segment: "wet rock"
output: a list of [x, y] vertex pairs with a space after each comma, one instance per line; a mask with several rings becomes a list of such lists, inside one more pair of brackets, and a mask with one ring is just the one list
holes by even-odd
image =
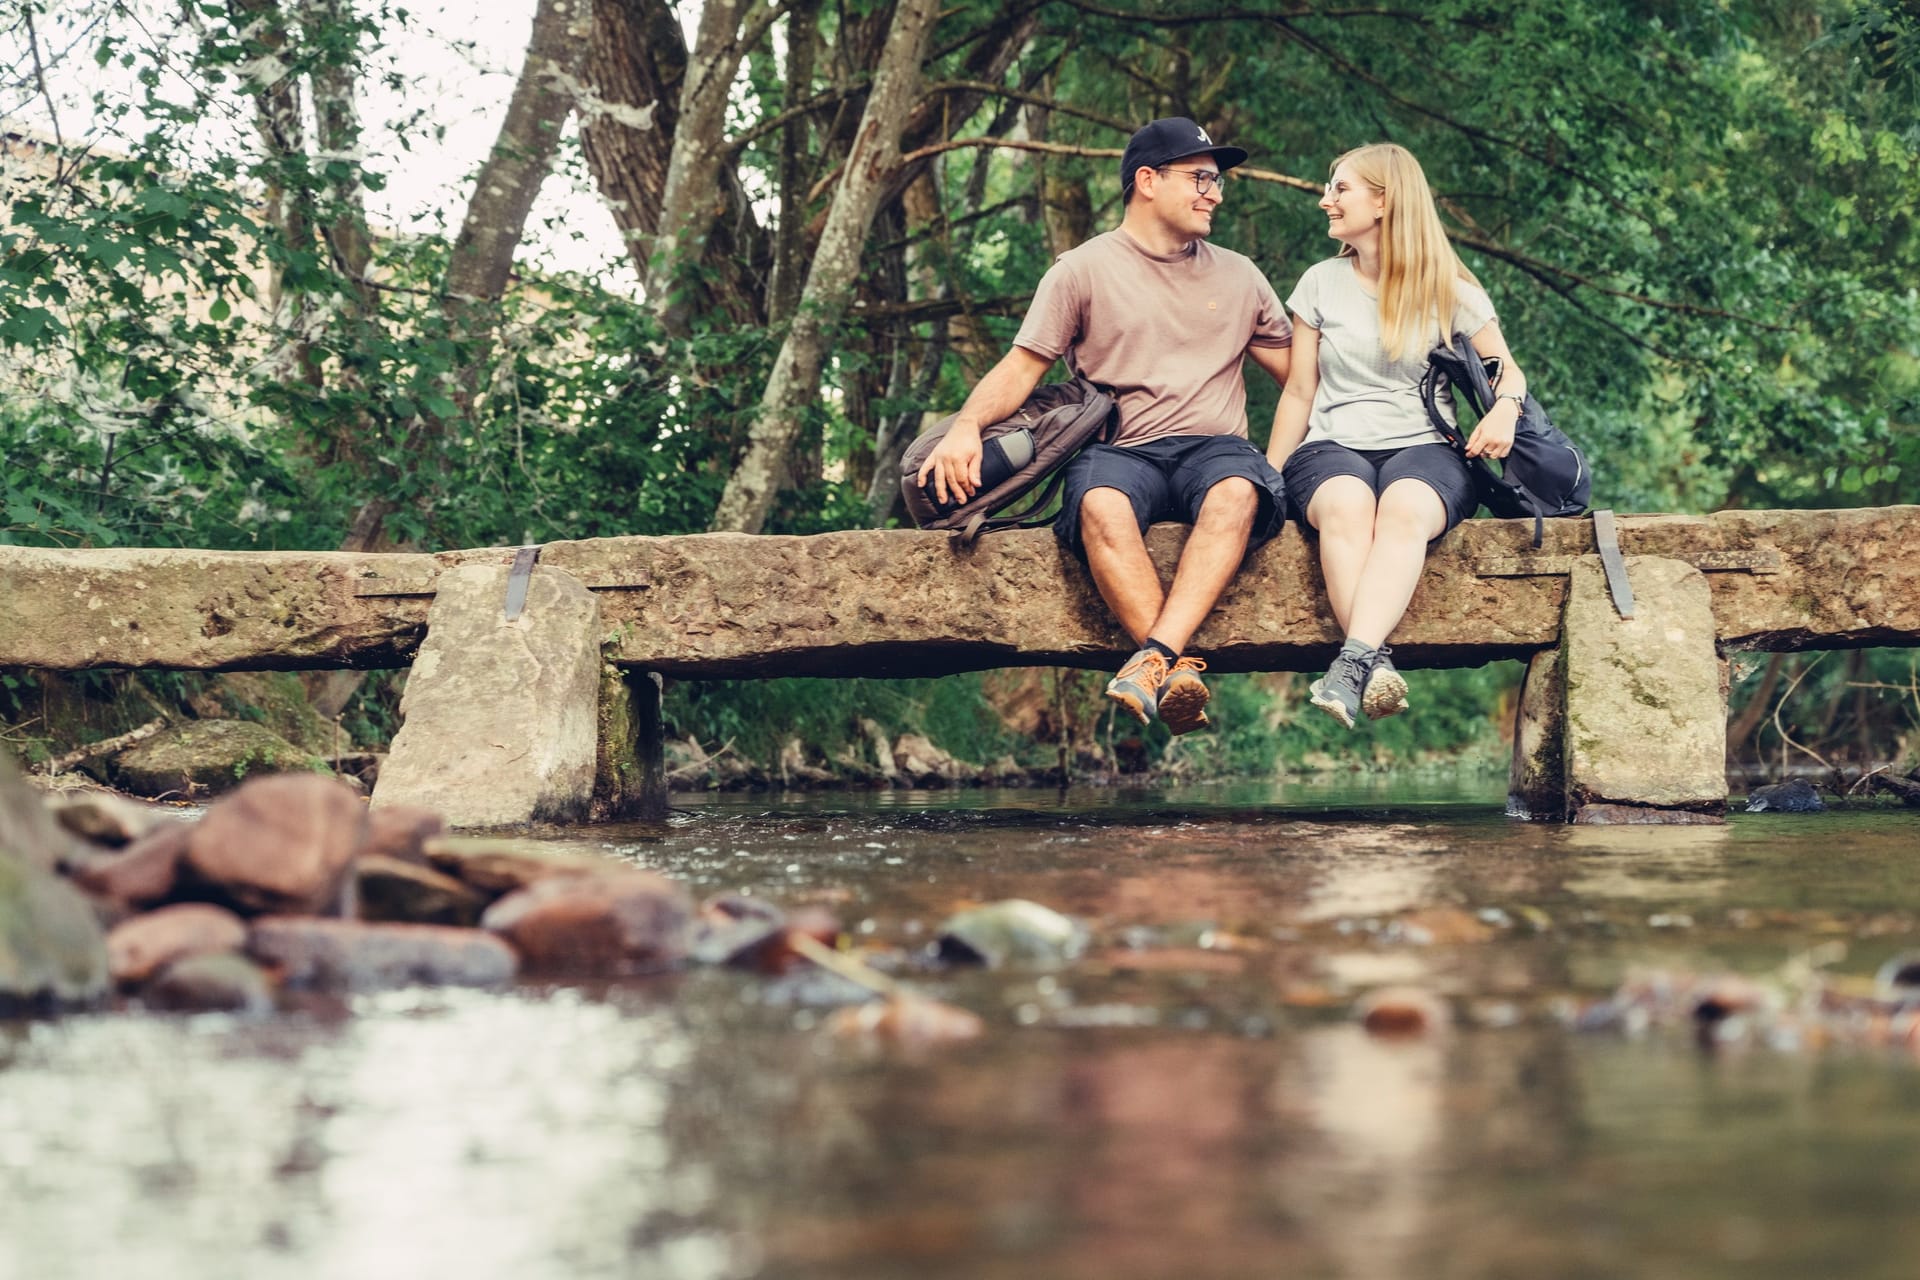
[[500, 896], [558, 875], [597, 875], [620, 866], [607, 858], [546, 848], [524, 841], [475, 837], [442, 837], [430, 838], [423, 847], [428, 863], [435, 869], [456, 878], [487, 895]]
[[352, 791], [336, 781], [314, 775], [289, 774], [252, 780], [232, 795], [215, 803], [191, 832], [185, 863], [188, 874], [249, 913], [318, 912], [338, 902], [355, 849], [360, 848], [367, 825], [366, 809]]
[[380, 854], [363, 854], [355, 861], [360, 917], [366, 920], [434, 924], [470, 927], [476, 924], [489, 899], [458, 879], [416, 864]]
[[777, 975], [784, 974], [807, 962], [794, 941], [801, 936], [831, 949], [842, 933], [838, 919], [824, 907], [810, 906], [799, 908], [790, 915], [756, 899], [727, 896], [704, 905], [695, 926], [688, 957], [696, 963], [721, 964]]
[[124, 986], [141, 983], [166, 966], [190, 956], [242, 950], [246, 943], [249, 929], [237, 914], [212, 904], [186, 903], [173, 905], [126, 920], [109, 931], [106, 942], [109, 970], [113, 979]]
[[435, 808], [456, 828], [514, 826], [536, 821], [579, 821], [588, 815], [595, 783], [603, 627], [598, 599], [577, 578], [545, 564], [536, 565], [528, 582], [524, 608], [513, 621], [503, 615], [509, 567], [474, 563], [446, 570], [437, 578], [426, 636], [415, 656], [402, 704], [403, 722], [379, 774], [374, 806], [405, 804]]
[[194, 824], [171, 822], [158, 826], [124, 850], [114, 853], [94, 853], [74, 864], [69, 873], [73, 882], [95, 896], [126, 908], [140, 908], [163, 902], [173, 893], [192, 833]]
[[895, 742], [892, 749], [893, 761], [902, 778], [913, 785], [924, 787], [939, 787], [960, 784], [972, 779], [978, 772], [976, 767], [961, 762], [921, 734], [903, 734]]
[[1416, 945], [1452, 945], [1482, 943], [1496, 936], [1496, 930], [1489, 924], [1472, 914], [1455, 907], [1434, 907], [1414, 911], [1401, 916], [1394, 922], [1393, 931], [1406, 941]]
[[251, 777], [282, 772], [325, 770], [324, 762], [263, 725], [247, 720], [197, 720], [171, 728], [113, 757], [111, 771], [116, 784], [136, 794], [157, 797], [205, 796], [230, 791]]
[[970, 1011], [915, 995], [897, 995], [837, 1010], [827, 1019], [826, 1026], [831, 1034], [844, 1038], [880, 1040], [914, 1046], [962, 1042], [979, 1037], [985, 1030], [985, 1023]]
[[1010, 899], [956, 914], [941, 925], [936, 944], [938, 956], [948, 963], [985, 965], [994, 969], [1009, 965], [1044, 968], [1059, 967], [1083, 954], [1089, 937], [1081, 923], [1030, 900]]
[[105, 994], [109, 976], [103, 935], [91, 908], [79, 892], [55, 875], [0, 848], [0, 1015], [46, 1007], [89, 1002]]
[[238, 952], [222, 952], [188, 956], [164, 968], [141, 992], [142, 1002], [154, 1009], [179, 1012], [231, 1012], [257, 1014], [269, 1012], [274, 1008], [274, 989], [270, 977], [257, 965]]
[[1825, 806], [1816, 788], [1803, 779], [1792, 779], [1786, 782], [1755, 788], [1748, 797], [1747, 812], [1811, 813], [1824, 811]]
[[426, 864], [425, 846], [428, 839], [444, 834], [446, 823], [437, 811], [417, 806], [395, 804], [369, 809], [365, 843], [361, 847], [361, 854], [382, 856], [420, 865]]
[[1448, 1005], [1432, 993], [1418, 988], [1394, 987], [1372, 991], [1360, 1001], [1356, 1011], [1360, 1022], [1369, 1033], [1384, 1036], [1421, 1036], [1446, 1030], [1452, 1021]]
[[1883, 999], [1900, 1002], [1920, 1001], [1920, 952], [1908, 951], [1897, 954], [1884, 963], [1876, 973], [1875, 982], [1876, 990]]
[[369, 991], [413, 985], [492, 986], [511, 982], [519, 967], [514, 950], [498, 937], [483, 931], [432, 925], [382, 923], [279, 916], [254, 920], [247, 948], [253, 957], [279, 973], [287, 987], [328, 991]]
[[94, 845], [117, 848], [129, 845], [159, 826], [172, 820], [163, 809], [104, 792], [77, 793], [53, 802], [52, 813], [59, 825], [72, 834]]
[[801, 738], [796, 736], [790, 738], [783, 747], [778, 760], [778, 764], [782, 785], [789, 787], [821, 786], [837, 781], [833, 772], [809, 763], [807, 746]]
[[496, 901], [482, 916], [482, 926], [506, 938], [520, 954], [528, 972], [567, 977], [620, 977], [659, 971], [686, 957], [690, 940], [691, 905], [683, 890], [661, 876], [638, 870], [544, 879]]
[[702, 904], [691, 933], [688, 956], [694, 963], [709, 965], [732, 964], [774, 939], [786, 926], [786, 914], [773, 904], [759, 899], [737, 895], [723, 895]]
[[0, 857], [10, 854], [38, 868], [52, 870], [71, 846], [71, 840], [52, 818], [42, 797], [20, 777], [9, 755], [0, 749]]

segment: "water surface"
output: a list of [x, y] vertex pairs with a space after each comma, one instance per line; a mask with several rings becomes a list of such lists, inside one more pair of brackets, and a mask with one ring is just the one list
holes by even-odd
[[[257, 1020], [116, 1013], [0, 1027], [0, 1276], [25, 1278], [441, 1275], [543, 1277], [1511, 1277], [1910, 1276], [1920, 1252], [1920, 1060], [1905, 1049], [1852, 1041], [1817, 1047], [1752, 1035], [1703, 1050], [1684, 1024], [1579, 1032], [1567, 1017], [1637, 972], [1775, 974], [1809, 956], [1854, 979], [1920, 941], [1915, 819], [1901, 812], [1739, 816], [1726, 828], [1553, 829], [1506, 821], [1492, 782], [1379, 787], [1359, 777], [1342, 784], [1137, 794], [1024, 792], [721, 799], [684, 808], [666, 829], [603, 828], [566, 839], [666, 871], [695, 889], [831, 906], [878, 965], [987, 1019], [980, 1041], [918, 1051], [841, 1042], [824, 1031], [823, 983], [710, 970], [608, 987], [388, 993]], [[1086, 919], [1095, 939], [1087, 957], [1056, 973], [941, 972], [918, 959], [942, 919], [956, 907], [1017, 895]], [[1438, 992], [1456, 1019], [1451, 1032], [1396, 1041], [1368, 1035], [1353, 1020], [1354, 1001], [1384, 983]]]

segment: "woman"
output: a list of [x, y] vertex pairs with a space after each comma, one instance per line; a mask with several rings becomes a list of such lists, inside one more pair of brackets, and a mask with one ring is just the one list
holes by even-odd
[[1269, 447], [1269, 459], [1283, 471], [1290, 507], [1318, 532], [1321, 564], [1332, 610], [1346, 640], [1326, 675], [1311, 686], [1312, 702], [1352, 729], [1360, 712], [1375, 720], [1407, 709], [1407, 684], [1394, 667], [1385, 641], [1399, 623], [1422, 574], [1427, 545], [1474, 511], [1476, 500], [1468, 466], [1427, 418], [1419, 390], [1430, 350], [1452, 333], [1466, 334], [1481, 357], [1499, 357], [1498, 401], [1472, 432], [1468, 457], [1506, 457], [1527, 387], [1501, 336], [1490, 300], [1448, 243], [1423, 172], [1411, 153], [1394, 144], [1373, 144], [1339, 157], [1320, 203], [1340, 254], [1307, 270], [1287, 302], [1295, 320], [1292, 364]]

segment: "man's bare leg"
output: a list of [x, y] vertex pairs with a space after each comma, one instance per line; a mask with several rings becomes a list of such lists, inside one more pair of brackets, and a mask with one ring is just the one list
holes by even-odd
[[1138, 648], [1144, 645], [1165, 604], [1165, 595], [1139, 530], [1131, 500], [1119, 489], [1104, 487], [1087, 490], [1082, 499], [1079, 514], [1081, 540], [1093, 580], [1104, 601]]
[[1150, 628], [1150, 635], [1180, 654], [1238, 570], [1244, 556], [1258, 506], [1258, 496], [1251, 481], [1235, 476], [1216, 483], [1208, 491], [1185, 545], [1165, 602]]
[[1182, 554], [1171, 589], [1163, 595], [1129, 501], [1117, 490], [1092, 490], [1083, 499], [1081, 513], [1082, 538], [1095, 581], [1110, 608], [1140, 648], [1108, 689], [1108, 695], [1146, 724], [1158, 712], [1174, 733], [1183, 733], [1207, 724], [1204, 708], [1210, 694], [1197, 674], [1205, 665], [1194, 659], [1180, 659], [1169, 674], [1168, 663], [1178, 658], [1235, 573], [1242, 560], [1259, 502], [1251, 481], [1232, 476], [1209, 489]]

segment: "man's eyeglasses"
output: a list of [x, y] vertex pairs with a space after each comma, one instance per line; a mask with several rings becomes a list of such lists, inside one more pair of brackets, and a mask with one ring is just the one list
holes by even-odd
[[1228, 174], [1216, 171], [1176, 169], [1162, 166], [1157, 168], [1156, 172], [1181, 173], [1192, 177], [1198, 195], [1205, 195], [1217, 188], [1223, 194], [1229, 178]]

